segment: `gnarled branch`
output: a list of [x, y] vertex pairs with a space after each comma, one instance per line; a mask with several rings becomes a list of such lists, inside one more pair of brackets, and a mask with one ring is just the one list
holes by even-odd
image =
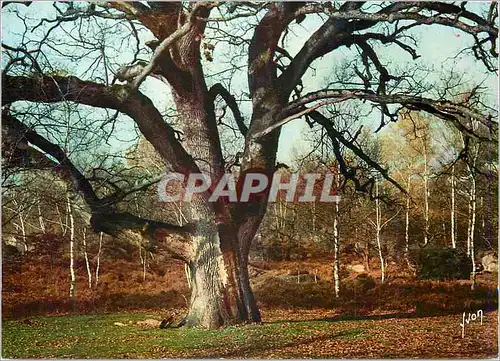
[[2, 130], [6, 130], [9, 134], [23, 140], [20, 144], [32, 144], [42, 151], [35, 150], [31, 154], [37, 153], [37, 160], [46, 159], [48, 164], [52, 164], [54, 169], [66, 181], [71, 183], [75, 193], [80, 194], [89, 207], [92, 215], [91, 224], [96, 232], [103, 232], [119, 238], [129, 238], [137, 237], [148, 242], [147, 246], [164, 248], [178, 258], [189, 261], [192, 252], [191, 247], [191, 236], [195, 230], [195, 226], [191, 224], [180, 226], [158, 221], [141, 218], [126, 212], [116, 212], [106, 198], [98, 198], [90, 182], [70, 160], [60, 146], [49, 141], [35, 131], [29, 128], [5, 109], [2, 113]]
[[182, 173], [199, 171], [193, 159], [185, 150], [176, 138], [174, 130], [165, 121], [150, 99], [140, 92], [132, 91], [129, 87], [121, 85], [108, 86], [88, 81], [81, 80], [75, 77], [45, 76], [37, 76], [29, 77], [4, 75], [3, 82], [2, 101], [4, 105], [22, 100], [49, 103], [69, 101], [96, 107], [114, 109], [130, 116], [137, 124], [142, 133], [151, 143], [162, 158], [176, 170]]
[[241, 113], [234, 97], [221, 83], [217, 83], [210, 88], [209, 92], [213, 102], [219, 94], [223, 98], [227, 105], [231, 110], [239, 130], [242, 135], [246, 136], [248, 129], [244, 121], [244, 119]]
[[[488, 116], [469, 108], [468, 106], [448, 101], [439, 101], [428, 98], [403, 94], [378, 94], [372, 91], [361, 89], [328, 89], [307, 94], [300, 98], [290, 103], [280, 114], [276, 119], [281, 119], [297, 112], [301, 111], [303, 106], [316, 101], [324, 99], [349, 99], [349, 98], [369, 101], [379, 104], [400, 104], [412, 110], [422, 110], [434, 115], [442, 119], [450, 121], [462, 132], [482, 141], [490, 141], [488, 138], [480, 136], [473, 130], [466, 126], [462, 120], [473, 118], [477, 120], [486, 126], [491, 126], [495, 132], [498, 128], [498, 124], [490, 121]], [[498, 141], [492, 140], [496, 143]]]

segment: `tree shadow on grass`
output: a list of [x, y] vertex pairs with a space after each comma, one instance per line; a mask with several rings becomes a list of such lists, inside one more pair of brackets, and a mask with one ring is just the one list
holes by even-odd
[[[194, 357], [211, 358], [224, 358], [243, 357], [247, 358], [258, 357], [260, 358], [263, 352], [273, 349], [278, 353], [280, 349], [283, 349], [291, 347], [298, 348], [302, 346], [338, 338], [347, 338], [359, 335], [362, 331], [360, 333], [360, 329], [356, 328], [332, 333], [327, 333], [320, 335], [313, 335], [302, 338], [295, 338], [291, 340], [287, 340], [281, 343], [274, 343], [260, 339], [254, 340], [250, 339], [243, 345], [224, 351], [219, 348], [218, 347], [217, 352], [208, 353], [204, 352], [198, 355], [194, 355]], [[301, 321], [305, 323], [309, 321]]]
[[[232, 348], [228, 345], [227, 350], [223, 350], [219, 348], [215, 351], [205, 350], [196, 356], [209, 358], [258, 357], [264, 352], [272, 349], [279, 353], [279, 349], [294, 348], [298, 349], [302, 346], [329, 340], [341, 338], [353, 338], [363, 334], [363, 327], [356, 327], [356, 325], [351, 325], [344, 330], [333, 333], [326, 331], [324, 334], [303, 336], [281, 341], [274, 339], [278, 342], [273, 342], [271, 338], [267, 339], [258, 338], [254, 339], [250, 338], [246, 341], [244, 345], [239, 345]], [[331, 322], [331, 323], [343, 321], [373, 321], [393, 319], [414, 319], [461, 314], [455, 310], [450, 310], [448, 313], [441, 310], [432, 310], [428, 312], [398, 312], [382, 314], [360, 315], [347, 314], [330, 317], [313, 318], [304, 320], [278, 320], [270, 322], [262, 322], [262, 325], [297, 324], [313, 322]], [[486, 313], [495, 311], [497, 308], [490, 307], [482, 310]]]
[[[337, 315], [330, 317], [321, 317], [304, 320], [288, 320], [286, 319], [269, 322], [262, 322], [265, 324], [295, 323], [312, 322], [328, 322], [351, 321], [364, 321], [375, 320], [398, 319], [412, 319], [436, 317], [462, 314], [462, 312], [474, 312], [478, 310], [468, 308], [461, 311], [455, 310], [448, 310], [448, 311], [441, 309], [427, 310], [418, 310], [415, 312], [398, 312], [379, 314], [357, 314], [349, 313]], [[480, 309], [485, 313], [493, 312], [499, 308], [495, 305], [489, 305]]]

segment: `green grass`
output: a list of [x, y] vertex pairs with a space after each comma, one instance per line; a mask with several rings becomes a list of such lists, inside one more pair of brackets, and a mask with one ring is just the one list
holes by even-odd
[[[258, 324], [236, 326], [214, 331], [187, 328], [171, 329], [142, 328], [136, 325], [137, 321], [158, 317], [144, 313], [128, 313], [32, 318], [28, 320], [14, 319], [4, 319], [2, 326], [2, 357], [7, 358], [154, 358], [323, 358], [370, 358], [393, 357], [401, 358], [430, 357], [454, 358], [458, 355], [469, 358], [485, 358], [498, 353], [496, 338], [497, 332], [497, 312], [486, 313], [484, 325], [471, 325], [467, 338], [461, 339], [459, 326], [460, 314], [432, 317], [342, 320], [281, 321]], [[114, 322], [120, 322], [128, 326], [116, 326]]]
[[[329, 332], [332, 323], [324, 321], [288, 322], [265, 323], [260, 325], [244, 325], [213, 331], [186, 328], [161, 330], [137, 326], [134, 322], [155, 316], [145, 314], [108, 314], [98, 315], [43, 317], [30, 319], [31, 323], [25, 323], [21, 320], [3, 320], [2, 356], [8, 358], [130, 358], [163, 357], [236, 357], [243, 353], [249, 355], [277, 347], [285, 347], [298, 341], [311, 339], [320, 334], [333, 338], [354, 339], [363, 335], [363, 330], [358, 328], [344, 330], [340, 332]], [[129, 323], [133, 323], [121, 327], [113, 324], [116, 322]]]

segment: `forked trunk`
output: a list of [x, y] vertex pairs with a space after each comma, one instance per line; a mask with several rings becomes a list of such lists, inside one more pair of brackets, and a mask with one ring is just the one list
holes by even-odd
[[[250, 285], [248, 270], [248, 247], [253, 239], [257, 228], [242, 232], [243, 225], [236, 225], [228, 205], [222, 202], [208, 202], [205, 196], [195, 196], [191, 202], [186, 204], [186, 212], [182, 215], [187, 221], [197, 223], [196, 233], [192, 238], [192, 255], [188, 262], [191, 291], [188, 314], [184, 324], [189, 327], [200, 327], [212, 329], [243, 322], [260, 322], [260, 315]], [[225, 171], [222, 156], [217, 146], [219, 141], [217, 130], [214, 126], [214, 116], [213, 103], [205, 98], [207, 96], [202, 82], [201, 89], [194, 89], [192, 93], [174, 97], [177, 109], [181, 117], [187, 119], [180, 127], [185, 137], [184, 146], [194, 158], [199, 159], [198, 166], [203, 173], [210, 174], [212, 184], [216, 183]]]

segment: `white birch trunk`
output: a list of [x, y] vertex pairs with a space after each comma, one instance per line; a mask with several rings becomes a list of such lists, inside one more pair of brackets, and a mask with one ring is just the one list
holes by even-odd
[[95, 285], [97, 288], [97, 286], [99, 279], [100, 262], [100, 258], [102, 247], [103, 232], [100, 232], [99, 243], [99, 249], [97, 255], [96, 265], [95, 276]]
[[[476, 218], [476, 181], [474, 171], [479, 150], [479, 143], [474, 146], [470, 148], [470, 161], [472, 162], [472, 166], [468, 162], [466, 163], [468, 172], [468, 175], [471, 180], [471, 185], [469, 201], [469, 209], [467, 243], [467, 254], [471, 257], [472, 263], [472, 278], [471, 289], [475, 290], [476, 276], [475, 251], [474, 240]], [[475, 127], [473, 119], [471, 124], [473, 131]], [[465, 144], [464, 138], [462, 138], [464, 143]]]
[[24, 247], [24, 251], [26, 252], [28, 250], [26, 240], [26, 231], [24, 219], [23, 214], [23, 212], [19, 212], [19, 217], [20, 225]]
[[456, 248], [456, 235], [455, 231], [456, 227], [455, 223], [455, 184], [456, 186], [455, 179], [455, 165], [452, 166], [451, 185], [451, 238], [452, 248]]
[[428, 171], [427, 148], [425, 142], [425, 138], [423, 141], [424, 170], [424, 218], [425, 222], [424, 229], [424, 246], [428, 244], [429, 226], [429, 198], [428, 177], [429, 179]]
[[379, 257], [381, 265], [381, 282], [384, 283], [385, 281], [385, 262], [382, 250], [380, 234], [381, 228], [381, 214], [379, 198], [379, 188], [378, 181], [375, 181], [376, 197], [375, 201], [376, 205], [376, 240], [379, 253]]
[[475, 255], [474, 236], [476, 217], [476, 183], [474, 177], [473, 179], [473, 188], [472, 193], [473, 191], [472, 210], [471, 230], [470, 241], [470, 246], [472, 265], [473, 270], [472, 271], [472, 280], [471, 289], [473, 290], [475, 289], [476, 277], [476, 270]]
[[26, 252], [28, 248], [27, 249], [26, 236], [26, 228], [24, 220], [24, 214], [23, 210], [22, 205], [18, 203], [16, 199], [14, 199], [13, 202], [14, 204], [17, 208], [17, 213], [19, 220], [19, 224], [18, 228], [21, 232], [22, 236], [22, 240], [24, 245], [24, 251]]
[[147, 261], [147, 251], [145, 250], [144, 254], [143, 271], [143, 280], [144, 282], [146, 281], [146, 277]]
[[[338, 227], [339, 219], [339, 202], [335, 202], [335, 214], [333, 227], [334, 235], [334, 262], [333, 269], [334, 283], [335, 297], [338, 298], [340, 294], [340, 273], [339, 244], [339, 231]], [[339, 170], [337, 170], [336, 179], [336, 187], [338, 191], [340, 185], [339, 178]]]
[[62, 236], [66, 236], [65, 235], [67, 231], [67, 226], [63, 221], [62, 216], [61, 214], [58, 206], [57, 203], [55, 205], [57, 214], [58, 214], [60, 229], [61, 227], [61, 232]]
[[87, 273], [88, 279], [88, 284], [90, 290], [92, 287], [92, 275], [89, 261], [88, 256], [87, 248], [86, 235], [86, 229], [84, 226], [82, 233], [83, 238], [84, 256], [86, 264]]
[[468, 211], [468, 219], [467, 238], [467, 255], [470, 256], [471, 254], [471, 234], [472, 214], [472, 190], [469, 196]]
[[47, 233], [46, 232], [46, 230], [43, 217], [42, 215], [40, 203], [40, 199], [39, 198], [37, 202], [38, 216], [40, 228], [43, 234]]
[[146, 265], [147, 259], [146, 261], [147, 251], [144, 252], [144, 256], [143, 258], [142, 249], [140, 245], [139, 248], [140, 262], [142, 266], [143, 276], [143, 281], [147, 280], [146, 279]]
[[469, 166], [469, 170], [472, 176], [471, 199], [471, 206], [470, 229], [469, 243], [470, 247], [470, 255], [472, 262], [472, 280], [471, 289], [474, 290], [476, 281], [476, 272], [475, 255], [474, 238], [476, 218], [476, 181], [474, 175], [472, 174], [472, 170]]
[[70, 298], [74, 298], [76, 291], [76, 276], [74, 266], [74, 246], [75, 238], [74, 240], [75, 235], [74, 228], [74, 219], [72, 209], [71, 201], [69, 193], [67, 195], [67, 206], [70, 225], [70, 283], [69, 294]]
[[406, 197], [406, 203], [405, 224], [405, 253], [408, 257], [409, 247], [409, 227], [410, 221], [409, 217], [410, 207], [410, 196], [411, 178], [412, 174], [409, 174], [407, 181], [407, 191], [408, 193]]

